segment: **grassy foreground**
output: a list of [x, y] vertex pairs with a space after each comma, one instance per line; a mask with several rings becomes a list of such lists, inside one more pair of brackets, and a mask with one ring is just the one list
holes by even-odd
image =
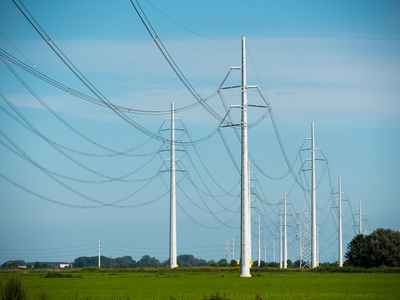
[[[55, 300], [72, 299], [119, 299], [123, 300], [144, 299], [241, 299], [322, 299], [400, 299], [400, 273], [353, 273], [309, 272], [261, 272], [253, 273], [253, 278], [238, 278], [238, 271], [217, 271], [201, 272], [167, 271], [158, 270], [154, 272], [120, 272], [116, 270], [112, 272], [78, 272], [74, 271], [64, 272], [50, 278], [47, 272], [34, 272], [20, 273], [19, 275], [25, 284], [31, 299], [51, 299]], [[0, 276], [1, 285], [4, 286], [10, 273], [2, 272]], [[53, 271], [50, 275], [56, 275]]]

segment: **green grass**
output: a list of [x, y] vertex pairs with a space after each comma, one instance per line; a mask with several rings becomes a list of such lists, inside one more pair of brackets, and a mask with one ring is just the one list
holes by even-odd
[[[68, 276], [46, 276], [47, 272], [41, 273], [37, 272], [21, 273], [20, 275], [27, 288], [29, 294], [32, 299], [43, 299], [39, 296], [45, 292], [52, 300], [75, 299], [124, 299], [209, 299], [218, 292], [220, 299], [315, 299], [400, 299], [400, 273], [330, 273], [308, 272], [261, 272], [253, 273], [253, 278], [238, 278], [238, 272], [221, 271], [195, 272], [180, 271], [172, 272], [163, 271], [151, 272], [67, 272]], [[10, 273], [0, 273], [0, 280], [3, 286]]]

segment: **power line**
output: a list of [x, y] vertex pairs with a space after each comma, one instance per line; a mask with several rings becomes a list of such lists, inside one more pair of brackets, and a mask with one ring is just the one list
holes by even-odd
[[215, 38], [203, 35], [196, 32], [179, 23], [173, 19], [163, 12], [148, 0], [145, 0], [146, 2], [162, 15], [175, 24], [185, 30], [197, 36], [207, 39], [219, 41], [225, 41], [238, 39], [240, 38], [233, 38], [227, 39]]
[[162, 140], [161, 137], [147, 129], [142, 126], [121, 111], [98, 90], [79, 70], [68, 58], [48, 35], [40, 25], [25, 7], [20, 0], [16, 0], [21, 4], [19, 5], [13, 0], [13, 2], [28, 21], [53, 51], [61, 60], [72, 72], [94, 95], [105, 105], [118, 116], [123, 120], [144, 134], [156, 140]]

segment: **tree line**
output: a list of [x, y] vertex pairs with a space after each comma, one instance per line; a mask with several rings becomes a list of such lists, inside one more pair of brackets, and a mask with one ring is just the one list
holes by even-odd
[[[118, 258], [114, 258], [102, 256], [100, 260], [102, 268], [108, 268], [112, 267], [121, 268], [152, 267], [167, 267], [169, 264], [169, 260], [161, 262], [156, 258], [148, 255], [144, 255], [141, 259], [137, 261], [133, 260], [131, 256], [126, 256]], [[226, 259], [222, 259], [217, 262], [213, 260], [207, 261], [206, 260], [197, 258], [192, 255], [187, 254], [177, 256], [177, 263], [179, 267], [215, 266], [228, 266]], [[98, 256], [94, 256], [90, 257], [79, 257], [75, 259], [74, 263], [74, 267], [83, 267], [98, 266]], [[237, 264], [235, 260], [235, 265]]]
[[[368, 268], [384, 266], [389, 267], [400, 267], [400, 232], [389, 229], [379, 228], [368, 235], [360, 234], [355, 236], [347, 246], [347, 251], [345, 255], [347, 259], [343, 266], [349, 266]], [[126, 256], [115, 258], [101, 256], [101, 268], [114, 268], [161, 267], [168, 267], [169, 260], [161, 262], [157, 259], [148, 255], [144, 255], [140, 260], [136, 261], [130, 256]], [[208, 261], [194, 257], [193, 255], [186, 254], [177, 256], [177, 262], [179, 267], [202, 267], [206, 266], [217, 267], [232, 267], [239, 266], [236, 260], [227, 261], [226, 259], [221, 259], [217, 261], [212, 260]], [[26, 263], [22, 260], [7, 261], [1, 266], [4, 268], [17, 268], [20, 266], [26, 266], [29, 268], [51, 268], [57, 267], [57, 263], [46, 263], [44, 262]], [[73, 266], [76, 268], [98, 266], [98, 256], [90, 257], [79, 257], [74, 260]], [[279, 263], [275, 262], [268, 262], [260, 261], [260, 267], [279, 267]], [[298, 268], [300, 264], [299, 259], [294, 262], [288, 259], [287, 264], [288, 268]], [[329, 266], [337, 266], [337, 262], [332, 263], [327, 262], [318, 264], [322, 267]], [[253, 267], [258, 266], [258, 262], [254, 261]]]

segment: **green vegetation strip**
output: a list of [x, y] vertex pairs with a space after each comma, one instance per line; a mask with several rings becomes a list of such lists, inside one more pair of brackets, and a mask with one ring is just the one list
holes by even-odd
[[[181, 269], [172, 271], [165, 269], [153, 269], [149, 268], [130, 272], [115, 270], [99, 270], [95, 271], [88, 269], [57, 272], [33, 272], [19, 273], [31, 299], [55, 299], [59, 300], [68, 299], [131, 299], [243, 299], [327, 299], [398, 299], [400, 294], [400, 273], [348, 273], [304, 271], [263, 271], [253, 272], [253, 278], [239, 278], [237, 270], [207, 268], [195, 271], [194, 268]], [[1, 272], [0, 277], [0, 284], [4, 287], [11, 272]]]

